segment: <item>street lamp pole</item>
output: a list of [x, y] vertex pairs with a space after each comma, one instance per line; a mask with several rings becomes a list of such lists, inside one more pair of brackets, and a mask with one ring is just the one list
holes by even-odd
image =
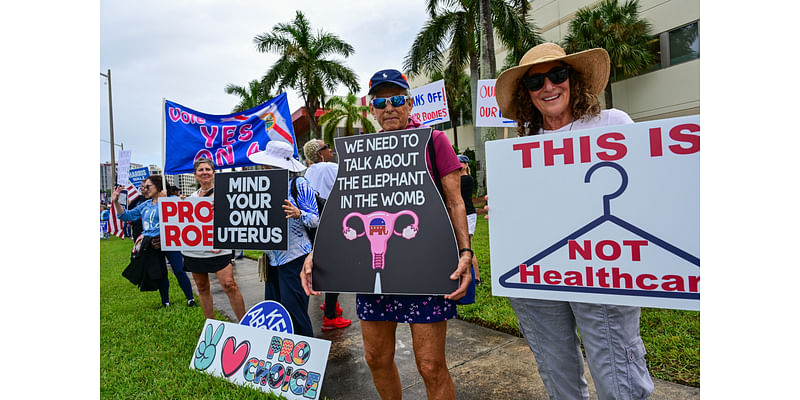
[[109, 111], [110, 134], [111, 166], [111, 175], [112, 181], [111, 183], [112, 189], [116, 183], [116, 168], [115, 157], [114, 140], [113, 117], [112, 98], [111, 75], [111, 70], [107, 69], [107, 74], [100, 73], [100, 75], [107, 78], [108, 82]]

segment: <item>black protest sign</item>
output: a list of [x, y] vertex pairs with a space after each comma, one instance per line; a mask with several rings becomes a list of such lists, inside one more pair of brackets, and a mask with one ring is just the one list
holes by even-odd
[[336, 138], [335, 145], [339, 160], [338, 175], [324, 209], [314, 246], [313, 288], [318, 291], [399, 294], [449, 294], [457, 289], [458, 281], [448, 279], [458, 264], [458, 249], [450, 220], [440, 195], [426, 167], [426, 145], [431, 136], [431, 128], [418, 129]]
[[217, 249], [280, 250], [287, 250], [287, 222], [282, 206], [287, 196], [288, 170], [263, 170], [225, 173], [216, 173], [214, 184], [214, 219], [213, 223], [214, 235], [213, 245]]

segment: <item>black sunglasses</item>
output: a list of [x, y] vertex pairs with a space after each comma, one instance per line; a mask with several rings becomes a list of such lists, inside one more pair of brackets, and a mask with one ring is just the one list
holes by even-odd
[[561, 65], [563, 66], [557, 66], [544, 73], [540, 73], [529, 76], [522, 77], [522, 82], [529, 91], [539, 91], [544, 85], [545, 76], [549, 79], [551, 83], [556, 84], [562, 83], [568, 79], [570, 68], [567, 66]]
[[376, 98], [372, 100], [373, 107], [380, 109], [384, 109], [390, 100], [393, 107], [398, 107], [404, 105], [409, 98], [411, 97], [403, 95], [398, 95], [388, 98]]
[[326, 142], [318, 151], [318, 152], [321, 151], [325, 150], [330, 148], [328, 144]]

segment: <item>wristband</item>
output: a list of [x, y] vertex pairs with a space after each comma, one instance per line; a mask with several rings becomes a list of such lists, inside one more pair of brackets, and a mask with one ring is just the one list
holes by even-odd
[[459, 250], [459, 254], [460, 256], [463, 252], [467, 251], [471, 253], [471, 256], [474, 256], [474, 251], [472, 249], [468, 248], [463, 248]]

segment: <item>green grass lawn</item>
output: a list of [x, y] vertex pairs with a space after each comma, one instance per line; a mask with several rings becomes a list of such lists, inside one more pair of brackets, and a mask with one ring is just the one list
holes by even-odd
[[[234, 396], [249, 398], [262, 395], [256, 391], [239, 387], [217, 378], [212, 378], [189, 369], [189, 362], [205, 319], [199, 308], [187, 308], [177, 283], [171, 273], [170, 297], [177, 304], [167, 309], [159, 309], [160, 302], [157, 292], [141, 293], [120, 275], [127, 263], [132, 242], [115, 239], [101, 241], [101, 393], [103, 397], [193, 398]], [[652, 376], [668, 381], [696, 387], [700, 386], [699, 312], [642, 308], [641, 335], [647, 350], [646, 358]], [[479, 214], [473, 246], [478, 258], [483, 285], [477, 288], [476, 304], [458, 307], [458, 318], [521, 337], [518, 321], [506, 297], [492, 297], [488, 234], [488, 222]], [[257, 259], [261, 251], [244, 251], [248, 258]], [[219, 314], [216, 319], [225, 319]]]
[[[236, 398], [247, 399], [278, 399], [274, 395], [236, 385], [220, 378], [210, 376], [188, 368], [205, 320], [200, 307], [189, 308], [174, 276], [170, 271], [170, 298], [173, 305], [167, 308], [160, 308], [160, 298], [157, 292], [141, 292], [121, 275], [129, 260], [132, 242], [113, 237], [107, 240], [101, 240], [100, 249], [100, 393], [102, 398], [127, 399], [208, 399]], [[216, 314], [215, 319], [226, 320], [222, 315]]]
[[[659, 379], [696, 387], [700, 387], [700, 313], [692, 311], [642, 308], [641, 333], [647, 352], [646, 358], [651, 375]], [[496, 297], [491, 295], [491, 277], [488, 232], [488, 221], [479, 215], [473, 242], [473, 248], [478, 258], [480, 275], [483, 284], [477, 288], [476, 302], [471, 305], [458, 307], [458, 318], [515, 335], [521, 336], [517, 319], [506, 297]]]

